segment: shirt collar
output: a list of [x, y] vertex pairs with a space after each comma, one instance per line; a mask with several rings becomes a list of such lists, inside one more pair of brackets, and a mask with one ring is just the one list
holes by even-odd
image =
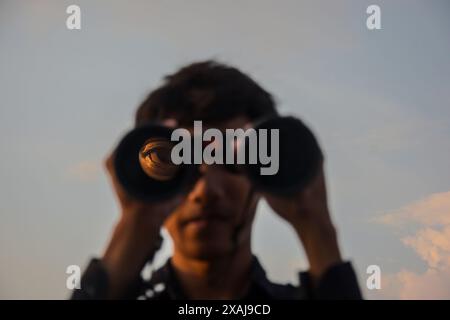
[[[252, 258], [250, 275], [251, 279], [249, 290], [244, 298], [245, 299], [277, 299], [288, 298], [292, 296], [294, 287], [290, 285], [285, 286], [272, 283], [267, 277], [265, 272], [257, 257], [253, 255]], [[187, 297], [183, 291], [171, 263], [171, 259], [169, 258], [164, 265], [153, 273], [149, 281], [149, 285], [154, 288], [160, 287], [164, 287], [164, 290], [159, 290], [159, 295], [167, 295], [169, 299], [182, 300], [187, 299]]]

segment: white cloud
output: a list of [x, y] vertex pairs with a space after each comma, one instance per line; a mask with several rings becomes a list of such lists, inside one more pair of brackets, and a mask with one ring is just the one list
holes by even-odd
[[431, 268], [422, 273], [417, 273], [407, 270], [402, 270], [397, 273], [383, 276], [382, 283], [381, 298], [388, 299], [419, 299], [423, 300], [436, 299], [449, 299], [450, 295], [450, 270], [437, 270]]
[[411, 204], [394, 211], [387, 213], [376, 219], [377, 221], [387, 225], [398, 226], [414, 223], [423, 226], [446, 226], [450, 225], [450, 192], [446, 192], [433, 194]]
[[420, 229], [414, 236], [409, 236], [402, 239], [404, 244], [413, 248], [423, 260], [427, 262], [430, 267], [441, 270], [450, 270], [450, 225], [446, 225], [442, 230], [438, 230], [431, 228]]
[[427, 270], [421, 274], [404, 269], [397, 273], [384, 276], [383, 292], [380, 294], [385, 298], [416, 299], [450, 299], [450, 191], [431, 195], [416, 202], [394, 211], [383, 215], [376, 221], [395, 227], [412, 224], [420, 226], [415, 234], [405, 236], [401, 240], [407, 246], [412, 248], [427, 264]]

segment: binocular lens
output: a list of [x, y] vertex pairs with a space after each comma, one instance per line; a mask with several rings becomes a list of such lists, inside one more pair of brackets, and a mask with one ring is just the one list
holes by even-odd
[[139, 151], [139, 161], [143, 171], [150, 177], [156, 180], [163, 181], [167, 181], [174, 178], [179, 168], [179, 167], [171, 162], [171, 151], [174, 145], [171, 141], [160, 137], [148, 139]]
[[174, 145], [171, 139], [172, 129], [156, 124], [148, 124], [134, 129], [127, 133], [115, 150], [114, 163], [117, 178], [119, 182], [130, 195], [140, 200], [147, 201], [160, 201], [171, 197], [175, 194], [179, 193], [193, 180], [196, 172], [194, 166], [183, 165], [174, 165], [171, 160], [171, 151]]
[[[288, 116], [289, 117], [277, 117], [266, 119], [255, 125], [255, 130], [265, 129], [270, 130], [277, 129], [279, 132], [279, 142], [278, 146], [275, 150], [273, 145], [268, 143], [269, 154], [278, 149], [279, 168], [276, 174], [272, 175], [261, 175], [261, 168], [266, 167], [260, 163], [247, 165], [243, 167], [244, 171], [253, 183], [257, 189], [282, 196], [288, 196], [294, 194], [304, 188], [317, 175], [323, 155], [319, 145], [314, 135], [306, 125], [300, 120], [296, 118]], [[251, 144], [247, 138], [245, 147], [248, 148]]]

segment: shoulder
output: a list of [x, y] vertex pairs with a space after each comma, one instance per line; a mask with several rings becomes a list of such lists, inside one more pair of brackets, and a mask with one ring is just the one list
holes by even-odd
[[303, 286], [298, 285], [294, 285], [290, 283], [277, 283], [272, 281], [268, 278], [264, 269], [256, 256], [254, 256], [253, 261], [251, 274], [253, 286], [259, 287], [262, 291], [263, 290], [270, 299], [306, 299], [306, 293]]

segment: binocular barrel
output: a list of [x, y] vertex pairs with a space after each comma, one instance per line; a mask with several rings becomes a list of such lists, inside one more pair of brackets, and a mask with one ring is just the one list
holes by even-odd
[[[231, 173], [246, 175], [256, 190], [276, 194], [282, 196], [288, 196], [304, 188], [318, 172], [323, 156], [322, 152], [316, 139], [311, 131], [299, 119], [292, 117], [273, 117], [258, 122], [239, 139], [220, 143], [213, 141], [209, 143], [215, 143], [221, 158], [216, 162]], [[114, 158], [114, 166], [118, 180], [128, 194], [140, 200], [147, 201], [159, 201], [172, 197], [176, 194], [187, 191], [199, 177], [199, 163], [194, 161], [191, 150], [182, 150], [188, 153], [187, 159], [191, 161], [176, 164], [173, 160], [173, 152], [179, 142], [173, 140], [173, 133], [176, 129], [163, 126], [157, 123], [149, 123], [134, 129], [127, 133], [116, 148]], [[231, 149], [234, 160], [230, 163], [230, 158], [225, 156]], [[245, 161], [235, 161], [239, 156], [240, 151]], [[268, 169], [268, 159], [273, 162]], [[195, 142], [186, 145], [194, 146]], [[223, 149], [230, 146], [230, 150]]]

